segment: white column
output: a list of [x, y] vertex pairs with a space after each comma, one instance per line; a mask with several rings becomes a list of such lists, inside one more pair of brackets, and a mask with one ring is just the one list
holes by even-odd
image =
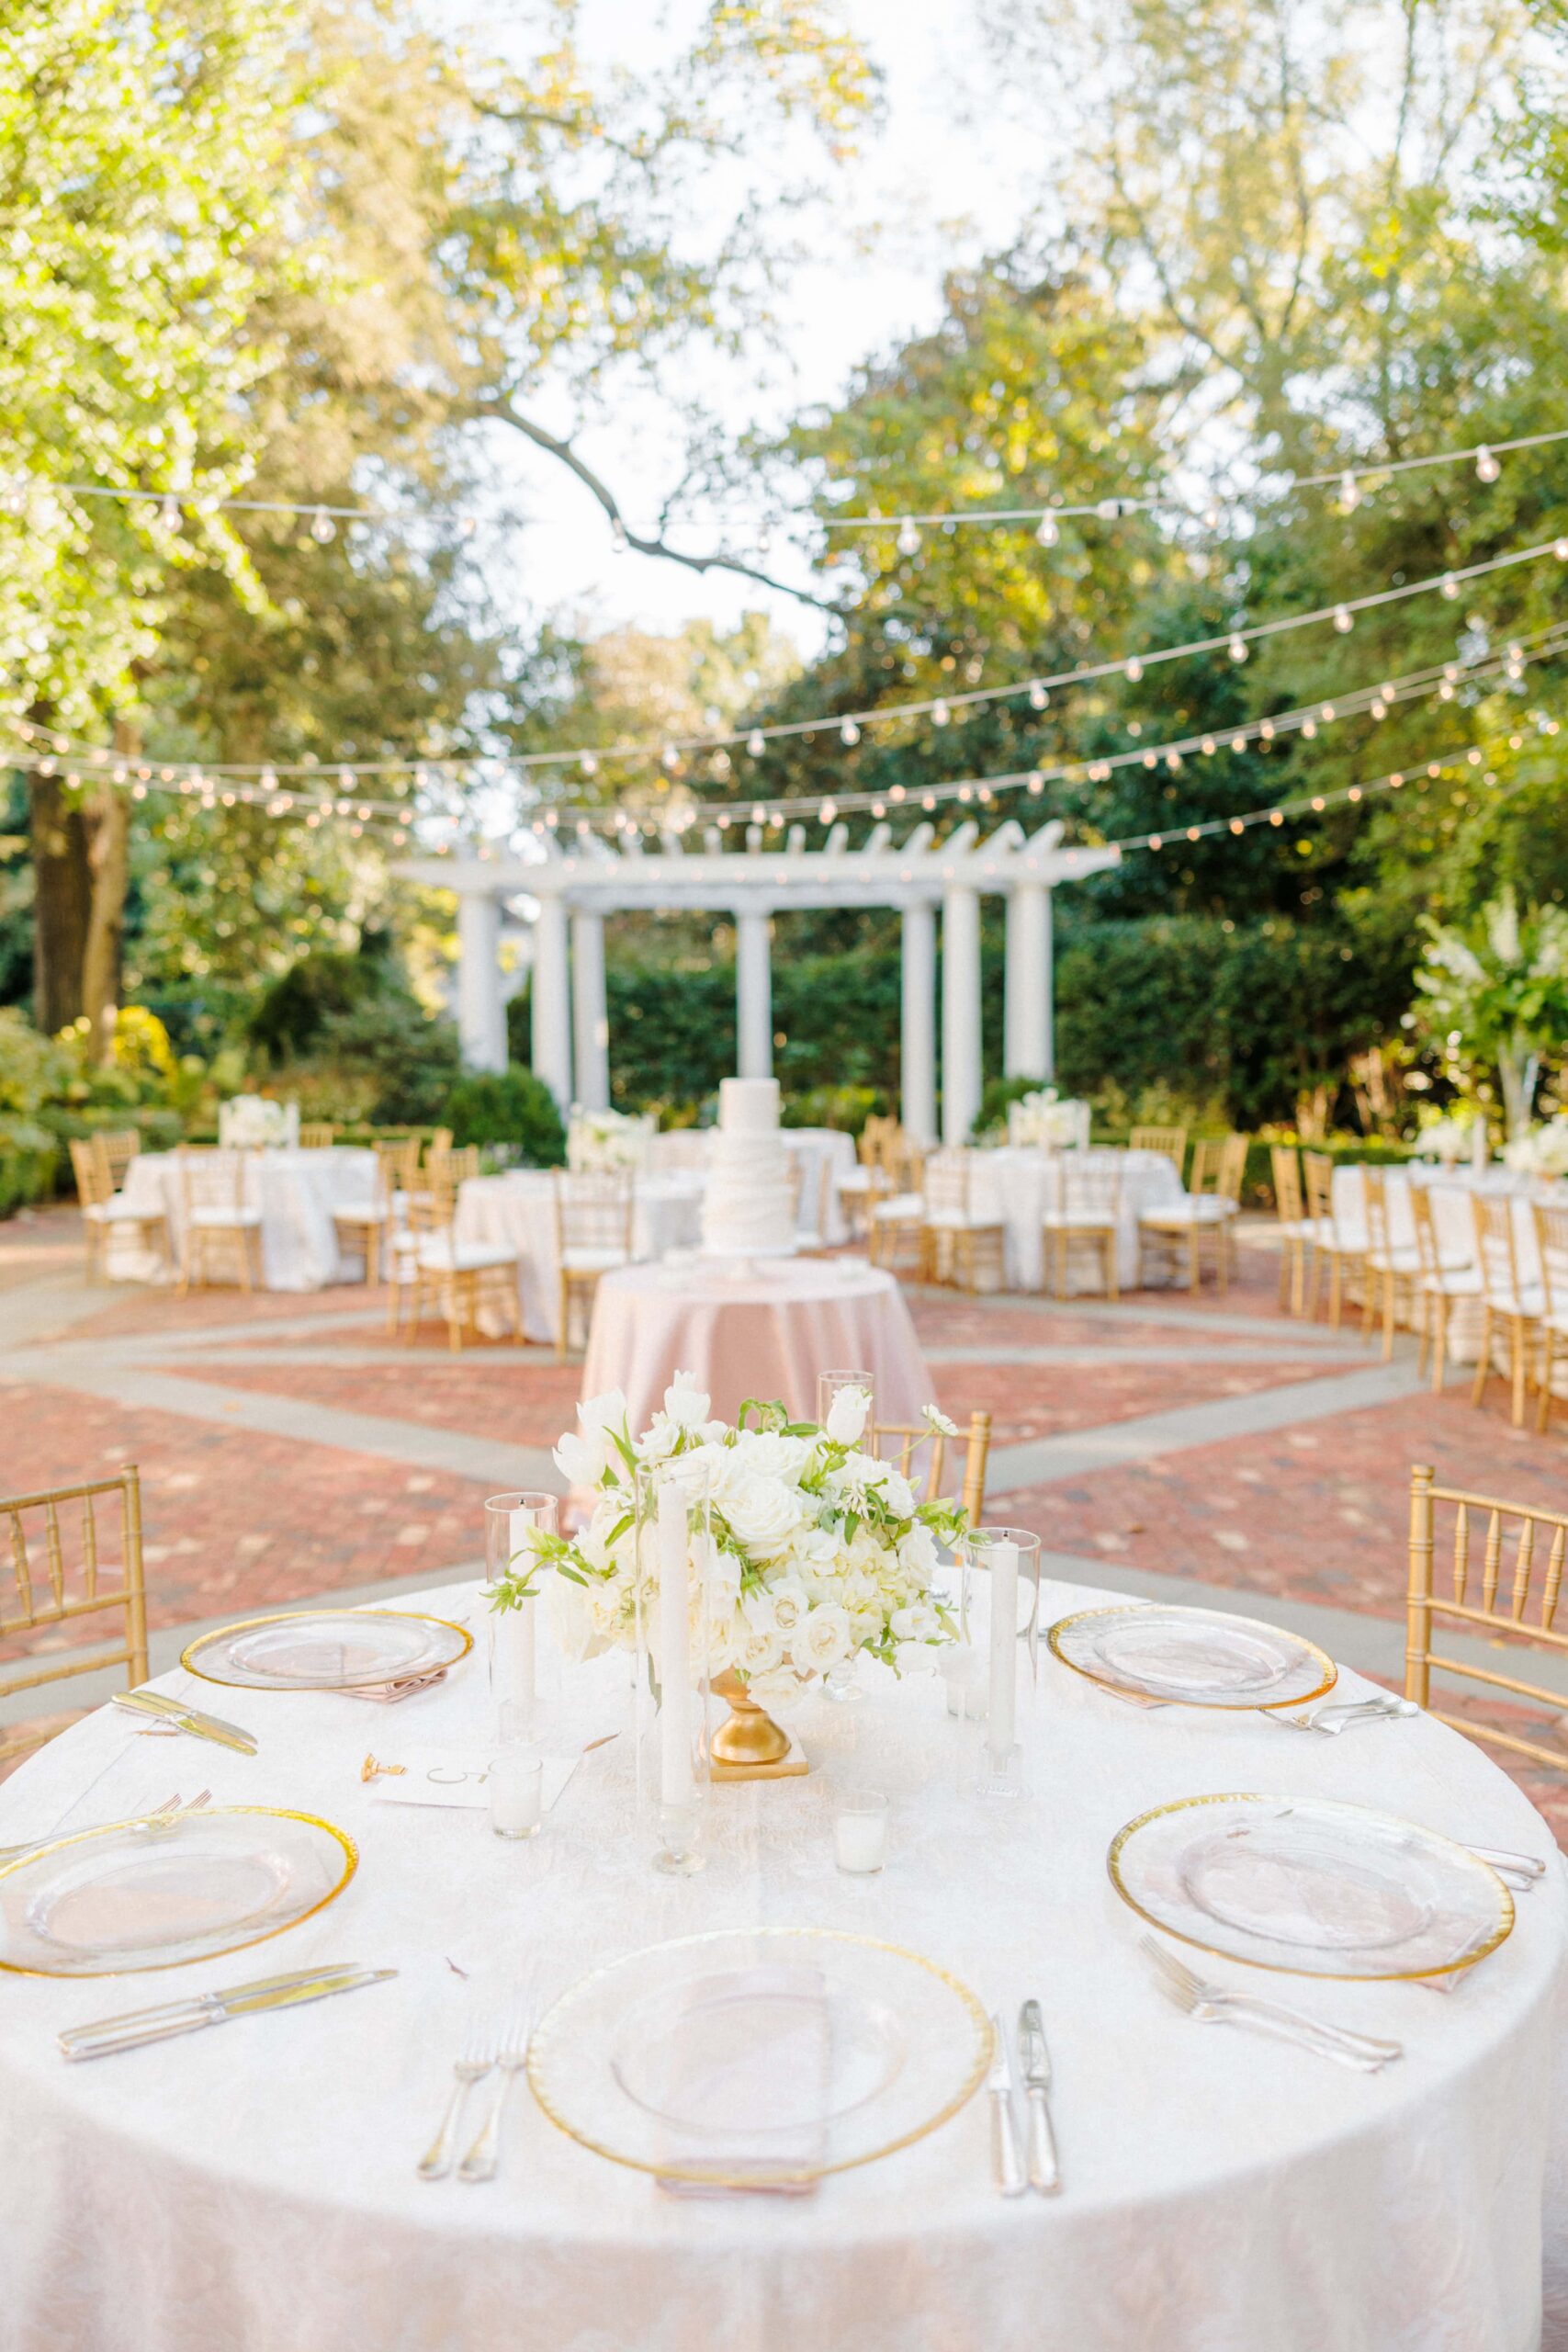
[[571, 1015], [569, 963], [569, 915], [564, 901], [552, 893], [540, 899], [536, 932], [532, 1002], [532, 1046], [534, 1072], [547, 1083], [564, 1114], [572, 1102]]
[[767, 912], [748, 910], [736, 911], [737, 954], [738, 1072], [742, 1078], [766, 1078], [773, 1073], [770, 918]]
[[1052, 995], [1052, 911], [1050, 889], [1043, 884], [1030, 883], [1018, 885], [1009, 898], [1007, 922], [1006, 995], [1004, 1068], [1007, 1076], [1045, 1080], [1053, 1075]]
[[901, 1111], [904, 1128], [912, 1140], [925, 1147], [936, 1138], [935, 1033], [935, 921], [933, 906], [924, 903], [905, 908], [902, 918], [901, 1007]]
[[596, 912], [578, 909], [571, 918], [575, 1063], [577, 1077], [577, 1100], [587, 1110], [609, 1108], [608, 1033], [604, 970], [604, 916]]
[[461, 1056], [466, 1066], [481, 1070], [501, 1070], [507, 1065], [506, 1033], [499, 958], [501, 908], [498, 899], [487, 892], [463, 891], [458, 898], [458, 936], [457, 1016]]
[[950, 1146], [966, 1143], [979, 1103], [982, 1082], [982, 1033], [980, 976], [980, 911], [978, 892], [966, 887], [953, 887], [944, 894], [942, 938], [942, 1138]]

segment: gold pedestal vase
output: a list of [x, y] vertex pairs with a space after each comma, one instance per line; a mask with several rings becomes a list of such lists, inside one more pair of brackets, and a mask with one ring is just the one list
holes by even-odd
[[807, 1761], [787, 1735], [750, 1695], [744, 1681], [733, 1668], [713, 1679], [711, 1690], [729, 1705], [730, 1714], [709, 1739], [711, 1775], [716, 1781], [797, 1777], [808, 1772]]

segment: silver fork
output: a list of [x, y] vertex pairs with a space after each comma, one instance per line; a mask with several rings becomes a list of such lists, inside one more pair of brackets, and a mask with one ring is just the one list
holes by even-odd
[[442, 2179], [450, 2172], [459, 2123], [469, 2088], [490, 2073], [494, 2063], [494, 2035], [477, 2026], [470, 2033], [459, 2056], [454, 2063], [454, 2086], [438, 2132], [417, 2167], [421, 2177], [431, 2180]]
[[1139, 1946], [1154, 1966], [1161, 1988], [1177, 2006], [1197, 2021], [1247, 2024], [1360, 2071], [1374, 2072], [1403, 2056], [1403, 2045], [1330, 2026], [1269, 2000], [1203, 1982], [1150, 1936], [1143, 1937]]
[[1389, 1694], [1386, 1698], [1329, 1703], [1308, 1716], [1296, 1716], [1272, 1710], [1262, 1710], [1265, 1719], [1283, 1728], [1333, 1736], [1358, 1724], [1414, 1717], [1421, 1712], [1415, 1702]]
[[[0, 1867], [53, 1844], [60, 1836], [73, 1834], [58, 1828], [47, 1836], [0, 1849]], [[176, 1792], [171, 1797], [135, 1819], [147, 1826], [161, 1826], [176, 1815], [181, 1807], [181, 1800]]]
[[502, 2113], [516, 2074], [525, 2064], [537, 2006], [526, 1998], [518, 2004], [500, 2038], [494, 2061], [502, 2078], [495, 2090], [483, 2126], [458, 2167], [458, 2178], [471, 2184], [492, 2179], [497, 2172]]

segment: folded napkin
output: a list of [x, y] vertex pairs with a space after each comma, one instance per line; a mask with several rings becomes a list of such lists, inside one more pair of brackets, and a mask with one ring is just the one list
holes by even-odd
[[672, 2194], [713, 2197], [735, 2193], [810, 2194], [827, 2159], [832, 2061], [830, 2011], [819, 1968], [773, 1962], [707, 1976], [690, 1986], [664, 2046], [644, 2056], [644, 2070], [660, 2123], [660, 2156], [672, 2169], [658, 2176], [660, 2187]]

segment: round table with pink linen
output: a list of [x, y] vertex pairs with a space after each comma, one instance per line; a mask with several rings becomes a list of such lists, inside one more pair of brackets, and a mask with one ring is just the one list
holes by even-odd
[[711, 1398], [714, 1413], [732, 1421], [746, 1398], [781, 1399], [796, 1417], [814, 1414], [818, 1374], [827, 1368], [870, 1372], [879, 1420], [916, 1421], [935, 1394], [906, 1300], [892, 1274], [853, 1260], [782, 1260], [741, 1267], [716, 1260], [694, 1259], [627, 1268], [604, 1275], [596, 1292], [583, 1374], [584, 1398], [619, 1387], [627, 1397], [629, 1426], [635, 1430], [648, 1427], [677, 1370], [688, 1371]]

